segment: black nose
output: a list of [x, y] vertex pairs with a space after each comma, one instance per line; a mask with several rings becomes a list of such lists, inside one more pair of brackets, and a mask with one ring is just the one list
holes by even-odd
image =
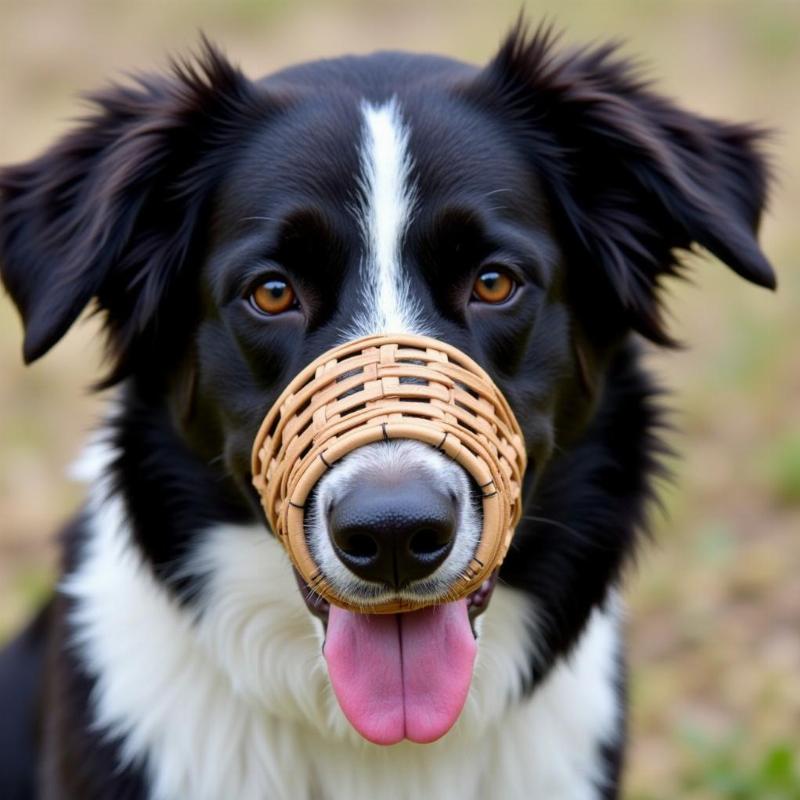
[[330, 515], [330, 531], [335, 550], [344, 564], [356, 574], [366, 580], [384, 583], [398, 589], [432, 574], [445, 559], [452, 548], [456, 525], [455, 500], [422, 478], [406, 478], [392, 484], [377, 478], [364, 480], [336, 501]]

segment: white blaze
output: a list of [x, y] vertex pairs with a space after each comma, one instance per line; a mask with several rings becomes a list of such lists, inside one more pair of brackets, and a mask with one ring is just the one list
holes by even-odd
[[402, 268], [401, 246], [413, 212], [416, 193], [410, 177], [412, 163], [408, 151], [409, 132], [401, 117], [397, 99], [376, 106], [365, 102], [362, 106], [364, 125], [360, 153], [361, 164], [359, 221], [365, 245], [365, 257], [361, 265], [364, 284], [363, 295], [364, 306], [347, 333], [346, 339], [378, 333], [427, 332], [421, 321], [421, 308]]

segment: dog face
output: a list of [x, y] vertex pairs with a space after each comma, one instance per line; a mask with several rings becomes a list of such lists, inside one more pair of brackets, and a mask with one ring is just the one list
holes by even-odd
[[[659, 284], [678, 269], [672, 251], [700, 243], [751, 282], [771, 287], [775, 279], [754, 238], [767, 183], [756, 131], [685, 114], [641, 84], [608, 49], [558, 57], [546, 32], [528, 38], [520, 29], [482, 71], [447, 59], [389, 54], [300, 65], [254, 84], [208, 46], [198, 64], [97, 95], [98, 112], [38, 160], [2, 172], [0, 234], [3, 279], [25, 322], [25, 359], [36, 360], [58, 340], [92, 297], [106, 317], [113, 366], [105, 386], [123, 381], [127, 419], [147, 419], [156, 436], [122, 424], [118, 438], [126, 487], [136, 486], [148, 445], [168, 451], [183, 471], [179, 489], [152, 488], [143, 505], [188, 506], [171, 527], [159, 519], [141, 520], [139, 543], [159, 574], [180, 593], [179, 568], [195, 533], [211, 522], [262, 518], [250, 481], [250, 453], [255, 432], [278, 394], [304, 365], [338, 343], [373, 333], [423, 333], [457, 346], [481, 364], [505, 393], [522, 427], [530, 463], [524, 484], [525, 514], [502, 572], [503, 581], [527, 594], [551, 623], [538, 633], [539, 672], [573, 644], [592, 608], [602, 601], [632, 548], [649, 479], [656, 467], [653, 410], [640, 374], [619, 364], [632, 332], [668, 345], [659, 307]], [[403, 441], [373, 444], [349, 455], [326, 474], [313, 493], [307, 518], [308, 546], [337, 590], [363, 605], [403, 596], [443, 602], [473, 553], [481, 525], [479, 492], [462, 469], [426, 445]], [[494, 587], [491, 580], [455, 611], [417, 621], [407, 640], [435, 650], [438, 638], [452, 636], [464, 676], [434, 728], [404, 733], [420, 742], [436, 738], [452, 724], [469, 682], [470, 637]], [[330, 674], [359, 672], [335, 647], [342, 630], [379, 659], [385, 622], [346, 619], [300, 586], [311, 611], [329, 625]], [[364, 675], [346, 678], [342, 694], [370, 699]], [[396, 741], [388, 723], [375, 732], [363, 720], [355, 725], [374, 741]]]
[[[228, 464], [247, 485], [252, 435], [270, 402], [303, 365], [337, 343], [380, 332], [427, 333], [457, 345], [490, 368], [523, 413], [528, 448], [538, 465], [545, 464], [553, 444], [554, 407], [550, 400], [560, 383], [573, 394], [561, 258], [543, 212], [544, 201], [532, 171], [488, 114], [453, 100], [443, 116], [441, 99], [406, 99], [404, 119], [397, 97], [381, 105], [315, 103], [289, 111], [252, 140], [223, 183], [213, 212], [216, 226], [204, 277], [215, 313], [199, 323], [198, 361], [206, 366], [199, 396], [228, 416], [217, 423], [230, 450]], [[478, 494], [462, 469], [431, 447], [407, 442], [365, 448], [329, 471], [309, 503], [309, 543], [322, 570], [339, 591], [366, 605], [402, 596], [442, 601], [470, 562], [481, 528]], [[488, 143], [499, 154], [492, 170], [474, 169]], [[436, 139], [450, 151], [462, 153], [457, 165], [447, 162], [436, 147]], [[241, 419], [230, 420], [231, 406], [247, 409]], [[297, 148], [298, 131], [307, 131], [304, 147]], [[348, 153], [350, 158], [334, 159], [332, 153]]]

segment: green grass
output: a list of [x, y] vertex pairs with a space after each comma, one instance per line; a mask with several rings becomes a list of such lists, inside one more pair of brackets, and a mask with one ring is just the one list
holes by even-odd
[[677, 797], [681, 800], [800, 800], [800, 761], [798, 757], [796, 743], [777, 742], [755, 752], [742, 731], [717, 741], [697, 732], [687, 731], [681, 737], [682, 765], [675, 781], [675, 788], [665, 792], [658, 789], [633, 792], [627, 800], [672, 800]]
[[797, 741], [794, 745], [784, 742], [774, 743], [761, 752], [754, 753], [745, 733], [739, 733], [721, 742], [715, 742], [699, 735], [687, 735], [686, 769], [679, 782], [682, 798], [704, 793], [708, 796], [728, 800], [800, 800], [800, 762], [797, 755]]
[[764, 466], [763, 471], [768, 482], [770, 491], [777, 501], [785, 505], [800, 506], [800, 430], [786, 433], [770, 446], [764, 457]]

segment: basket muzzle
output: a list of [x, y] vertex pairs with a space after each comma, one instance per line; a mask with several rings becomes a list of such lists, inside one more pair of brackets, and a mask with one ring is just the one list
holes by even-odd
[[327, 351], [302, 370], [288, 385], [268, 413], [256, 437], [252, 457], [253, 479], [269, 524], [307, 585], [326, 600], [348, 610], [390, 613], [413, 610], [430, 603], [401, 599], [382, 604], [357, 605], [336, 593], [309, 551], [304, 528], [305, 506], [313, 488], [323, 475], [348, 453], [375, 441], [402, 439], [422, 441], [451, 457], [465, 469], [482, 493], [483, 524], [480, 539], [467, 570], [448, 591], [448, 600], [461, 599], [477, 589], [502, 563], [521, 513], [521, 485], [527, 461], [521, 430], [502, 392], [480, 366], [458, 349], [434, 339], [415, 335], [378, 335], [355, 340]]

